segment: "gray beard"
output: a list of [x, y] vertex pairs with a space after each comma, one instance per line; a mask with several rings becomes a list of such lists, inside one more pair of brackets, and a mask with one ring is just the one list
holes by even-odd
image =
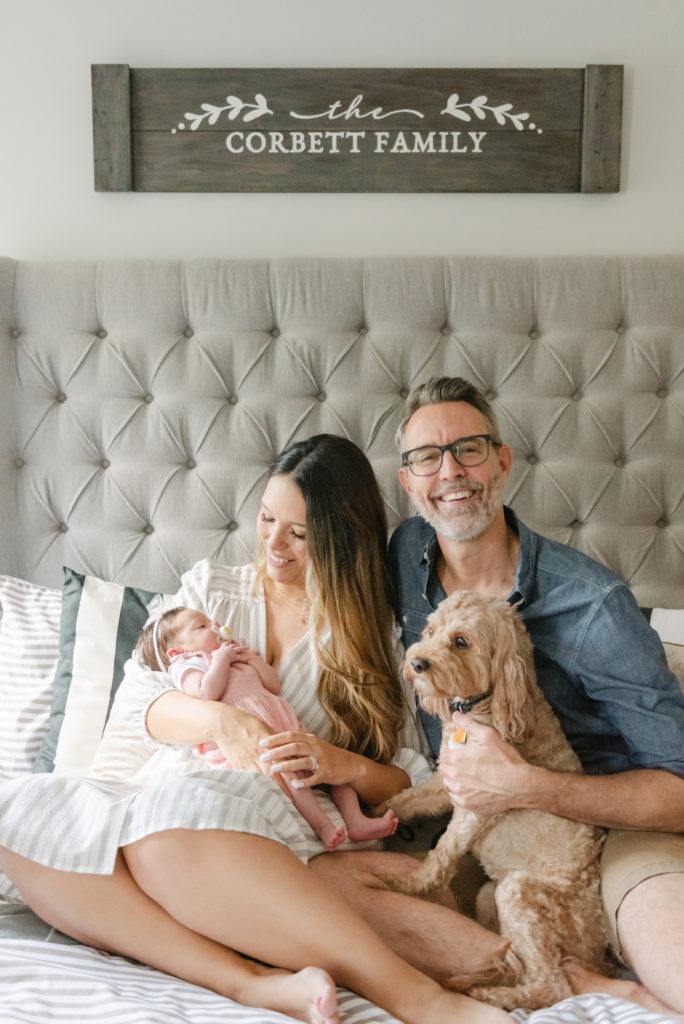
[[504, 487], [503, 477], [499, 474], [495, 479], [491, 480], [488, 496], [478, 505], [476, 509], [464, 516], [460, 515], [456, 518], [435, 510], [432, 505], [428, 505], [424, 508], [418, 508], [419, 513], [435, 530], [439, 535], [452, 542], [466, 541], [477, 538], [489, 527], [501, 505], [501, 498]]

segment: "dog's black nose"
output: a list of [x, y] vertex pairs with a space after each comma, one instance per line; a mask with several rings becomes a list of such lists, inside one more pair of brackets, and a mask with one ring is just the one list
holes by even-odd
[[430, 663], [426, 659], [419, 657], [412, 659], [411, 663], [413, 670], [417, 673], [421, 673], [429, 669]]

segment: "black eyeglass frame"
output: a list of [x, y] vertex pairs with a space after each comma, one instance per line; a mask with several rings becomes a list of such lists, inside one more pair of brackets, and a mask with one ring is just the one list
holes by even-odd
[[[501, 442], [494, 440], [490, 433], [465, 436], [444, 445], [424, 445], [401, 453], [402, 466], [406, 467], [415, 476], [430, 476], [440, 471], [442, 465], [444, 453], [449, 451], [457, 463], [465, 468], [481, 465], [486, 462], [489, 455], [490, 446], [501, 447]], [[408, 461], [409, 456], [417, 452], [437, 449], [441, 455], [439, 463], [435, 469], [428, 473], [422, 474], [415, 471]], [[486, 452], [483, 458], [478, 462], [463, 463], [454, 449], [466, 443], [480, 438], [486, 442]]]

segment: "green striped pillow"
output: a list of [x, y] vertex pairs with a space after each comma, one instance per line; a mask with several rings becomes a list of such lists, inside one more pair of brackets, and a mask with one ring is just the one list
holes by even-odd
[[84, 775], [89, 770], [105, 727], [116, 691], [123, 677], [124, 666], [148, 617], [147, 607], [155, 596], [154, 592], [107, 582], [96, 577], [78, 573], [65, 566], [60, 629], [60, 655], [54, 681], [48, 731], [34, 765], [34, 772], [55, 772], [68, 775]]

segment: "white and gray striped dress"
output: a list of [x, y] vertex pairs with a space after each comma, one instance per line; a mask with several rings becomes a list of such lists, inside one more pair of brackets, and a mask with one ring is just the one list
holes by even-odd
[[[317, 837], [274, 781], [262, 773], [213, 769], [193, 755], [191, 748], [156, 744], [145, 732], [145, 715], [151, 703], [173, 685], [166, 674], [151, 672], [130, 660], [117, 702], [120, 712], [151, 747], [150, 760], [128, 781], [40, 774], [0, 781], [0, 844], [40, 864], [67, 871], [110, 874], [119, 848], [150, 834], [172, 828], [234, 830], [263, 836], [284, 843], [304, 862], [325, 850]], [[244, 637], [261, 652], [266, 650], [266, 610], [262, 588], [256, 585], [253, 567], [221, 567], [203, 560], [183, 576], [180, 592], [165, 604], [195, 606], [230, 627], [233, 637]], [[311, 638], [308, 634], [288, 653], [278, 668], [283, 694], [307, 729], [324, 738], [329, 738], [329, 723], [316, 697], [319, 670]], [[424, 755], [425, 745], [414, 718], [405, 724], [396, 761], [415, 783], [428, 779], [432, 770]], [[326, 794], [316, 791], [333, 820], [341, 823], [340, 813]], [[407, 691], [408, 707], [413, 708], [413, 699]]]

